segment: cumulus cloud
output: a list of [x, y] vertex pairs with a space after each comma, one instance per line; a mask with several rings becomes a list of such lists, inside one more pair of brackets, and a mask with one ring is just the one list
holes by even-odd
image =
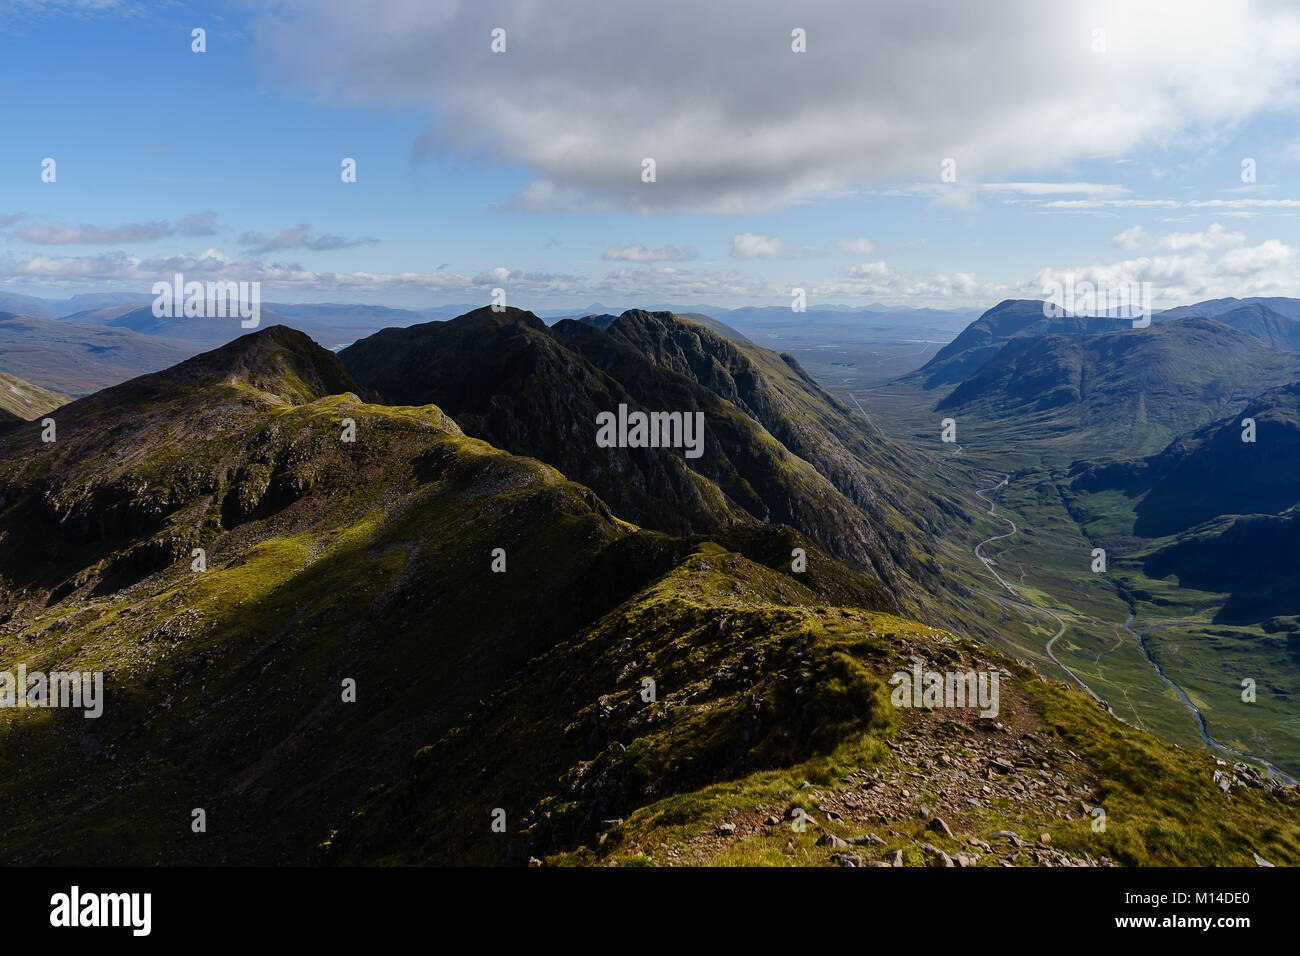
[[[523, 206], [750, 212], [874, 183], [936, 181], [943, 158], [957, 159], [960, 182], [992, 181], [1012, 170], [1047, 170], [1096, 156], [1123, 157], [1153, 141], [1202, 145], [1264, 111], [1287, 111], [1300, 103], [1300, 8], [1271, 1], [1151, 0], [1147, 2], [953, 4], [945, 0], [808, 0], [794, 18], [807, 32], [807, 53], [790, 52], [791, 8], [774, 0], [715, 0], [706, 17], [696, 0], [607, 5], [594, 17], [588, 0], [555, 0], [544, 5], [501, 0], [431, 4], [424, 0], [268, 0], [255, 28], [259, 62], [283, 85], [346, 104], [417, 105], [437, 116], [418, 146], [426, 153], [493, 158], [532, 169], [535, 179], [516, 199]], [[507, 53], [489, 52], [489, 25], [507, 29]], [[645, 157], [656, 159], [656, 183], [640, 180]], [[1106, 28], [1106, 52], [1092, 52], [1092, 30]], [[1010, 192], [1045, 196], [1037, 187], [1006, 183]]]
[[816, 250], [810, 247], [792, 245], [777, 237], [748, 233], [733, 235], [730, 254], [733, 258], [748, 259], [807, 258], [816, 254]]
[[731, 246], [731, 257], [742, 259], [760, 259], [777, 258], [783, 255], [785, 244], [778, 238], [748, 233], [734, 235]]
[[1008, 287], [980, 281], [971, 272], [939, 273], [902, 273], [881, 260], [851, 266], [841, 278], [813, 287], [809, 293], [809, 300], [832, 301], [869, 298], [920, 305], [989, 304], [1007, 296]]
[[634, 303], [670, 302], [789, 303], [790, 284], [806, 288], [809, 304], [852, 301], [876, 301], [951, 307], [958, 305], [986, 307], [1008, 297], [1041, 298], [1049, 282], [1088, 281], [1099, 287], [1150, 282], [1155, 308], [1183, 305], [1211, 298], [1292, 295], [1300, 258], [1300, 248], [1275, 239], [1224, 246], [1221, 232], [1218, 239], [1162, 254], [1127, 258], [1119, 261], [1045, 268], [1021, 281], [992, 282], [969, 271], [902, 272], [883, 260], [858, 262], [832, 278], [787, 282], [727, 269], [693, 269], [670, 263], [633, 263], [598, 276], [537, 272], [501, 265], [470, 274], [440, 268], [434, 272], [344, 273], [310, 270], [295, 262], [276, 262], [209, 249], [199, 254], [171, 253], [143, 258], [116, 251], [84, 256], [0, 256], [0, 280], [23, 280], [53, 287], [103, 288], [106, 284], [143, 290], [179, 271], [194, 280], [261, 281], [265, 295], [289, 293], [355, 301], [385, 300], [487, 302], [492, 288], [506, 288], [511, 303], [527, 307], [601, 300]]
[[847, 273], [850, 277], [866, 279], [873, 281], [885, 281], [895, 276], [893, 271], [884, 260], [850, 267]]
[[1111, 240], [1111, 245], [1119, 248], [1131, 250], [1139, 247], [1147, 239], [1141, 226], [1134, 226], [1115, 235]]
[[1216, 222], [1203, 232], [1195, 232], [1173, 233], [1161, 239], [1157, 246], [1162, 250], [1181, 251], [1191, 249], [1211, 250], [1241, 245], [1246, 241], [1246, 234], [1238, 232], [1229, 232]]
[[642, 263], [649, 263], [675, 261], [686, 261], [696, 258], [696, 254], [690, 250], [682, 250], [672, 246], [652, 250], [640, 244], [621, 246], [611, 246], [602, 254], [602, 259], [612, 261], [626, 261]]
[[1119, 261], [1065, 269], [1045, 268], [1017, 292], [1028, 297], [1041, 297], [1048, 284], [1087, 281], [1100, 288], [1130, 286], [1136, 283], [1150, 283], [1153, 301], [1158, 308], [1177, 306], [1213, 298], [1294, 295], [1296, 269], [1300, 259], [1300, 249], [1277, 240], [1266, 240], [1254, 246], [1218, 247], [1203, 243], [1184, 245], [1183, 251], [1167, 255], [1143, 256]]

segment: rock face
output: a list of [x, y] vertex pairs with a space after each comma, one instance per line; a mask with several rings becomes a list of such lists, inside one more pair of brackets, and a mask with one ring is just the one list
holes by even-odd
[[[384, 330], [341, 351], [340, 360], [358, 382], [397, 404], [438, 404], [470, 434], [512, 452], [539, 458], [597, 492], [616, 514], [639, 525], [676, 534], [707, 533], [741, 522], [777, 522], [805, 533], [832, 554], [867, 569], [881, 580], [893, 607], [914, 587], [908, 580], [928, 573], [913, 553], [926, 535], [944, 521], [949, 502], [918, 499], [900, 478], [930, 467], [862, 422], [809, 379], [793, 358], [727, 339], [670, 313], [635, 311], [583, 321], [567, 320], [549, 328], [530, 312], [482, 309], [450, 321]], [[596, 447], [595, 416], [622, 406], [635, 410], [703, 412], [706, 432], [704, 455], [692, 460], [677, 450]]]

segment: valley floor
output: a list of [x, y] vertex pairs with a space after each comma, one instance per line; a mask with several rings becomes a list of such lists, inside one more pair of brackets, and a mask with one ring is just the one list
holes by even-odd
[[[1035, 459], [1028, 447], [1009, 448], [992, 441], [942, 445], [935, 394], [877, 382], [862, 389], [837, 388], [832, 380], [826, 386], [851, 407], [862, 401], [873, 410], [875, 424], [889, 434], [934, 452], [947, 450], [954, 480], [964, 482], [972, 512], [985, 511], [985, 536], [967, 545], [982, 564], [984, 595], [1000, 609], [996, 646], [1050, 674], [1056, 672], [1105, 702], [1120, 719], [1186, 747], [1205, 749], [1228, 762], [1245, 760], [1290, 782], [1300, 775], [1300, 681], [1280, 642], [1260, 630], [1261, 621], [1227, 626], [1212, 619], [1227, 597], [1178, 587], [1177, 582], [1146, 579], [1134, 552], [1145, 545], [1125, 532], [1124, 518], [1132, 506], [1116, 493], [1081, 501], [1061, 466]], [[1249, 704], [1241, 698], [1244, 678], [1254, 678], [1264, 690]], [[1093, 572], [1094, 548], [1106, 550], [1107, 572]]]

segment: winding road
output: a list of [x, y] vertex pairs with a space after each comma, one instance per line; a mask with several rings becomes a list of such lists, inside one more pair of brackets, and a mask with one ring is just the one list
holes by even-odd
[[[988, 514], [1010, 524], [1011, 531], [988, 538], [976, 545], [974, 549], [974, 554], [1007, 592], [1019, 599], [1021, 595], [998, 572], [994, 566], [994, 560], [981, 554], [981, 548], [996, 541], [1011, 537], [1019, 533], [1018, 527], [1011, 519], [996, 513], [996, 504], [985, 496], [985, 492], [995, 492], [1009, 483], [1009, 474], [1003, 474], [1000, 481], [992, 487], [975, 491], [976, 495], [989, 506]], [[1011, 602], [1021, 609], [1045, 613], [1058, 623], [1058, 631], [1046, 642], [1045, 649], [1048, 657], [1080, 686], [1087, 693], [1100, 704], [1105, 702], [1075, 673], [1054, 655], [1053, 644], [1064, 634], [1066, 627], [1064, 620], [1052, 610], [1036, 604], [1027, 604], [1020, 600]]]
[[[1048, 615], [1058, 623], [1059, 629], [1045, 644], [1046, 655], [1097, 702], [1105, 705], [1105, 701], [1054, 654], [1053, 645], [1064, 634], [1066, 627], [1064, 620], [1049, 608], [1023, 602], [1021, 595], [996, 570], [993, 559], [982, 555], [981, 548], [994, 542], [1019, 534], [1019, 529], [1012, 519], [996, 514], [996, 504], [984, 494], [995, 492], [1009, 484], [1009, 474], [1003, 474], [997, 485], [974, 492], [987, 505], [989, 515], [1008, 523], [1011, 531], [987, 538], [975, 546], [974, 554], [1005, 590], [1018, 600], [1009, 602], [1022, 609], [1036, 611]], [[1259, 763], [1286, 785], [1296, 785], [1296, 780], [1264, 758], [1232, 748], [1216, 740], [1209, 734], [1205, 717], [1186, 692], [1166, 674], [1150, 653], [1142, 634], [1131, 627], [1136, 615], [1132, 611], [1122, 625], [1123, 629], [1135, 638], [1145, 659], [1164, 683], [1173, 689], [1182, 702], [1195, 718], [1201, 738], [1211, 748], [1225, 754]]]

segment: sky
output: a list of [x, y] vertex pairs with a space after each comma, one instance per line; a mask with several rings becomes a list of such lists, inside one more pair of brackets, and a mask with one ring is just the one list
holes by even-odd
[[[788, 305], [798, 287], [809, 304], [982, 308], [1009, 297], [1040, 297], [1050, 281], [1147, 282], [1158, 308], [1223, 296], [1300, 294], [1300, 4], [1254, 0], [1151, 2], [876, 2], [872, 0], [661, 0], [655, 4], [406, 0], [214, 0], [201, 4], [137, 0], [7, 0], [0, 8], [0, 291], [59, 298], [95, 291], [147, 292], [179, 271], [188, 280], [261, 281], [264, 301], [372, 303], [415, 308], [490, 301], [494, 287], [520, 308]], [[356, 182], [343, 182], [344, 160], [355, 160]]]

